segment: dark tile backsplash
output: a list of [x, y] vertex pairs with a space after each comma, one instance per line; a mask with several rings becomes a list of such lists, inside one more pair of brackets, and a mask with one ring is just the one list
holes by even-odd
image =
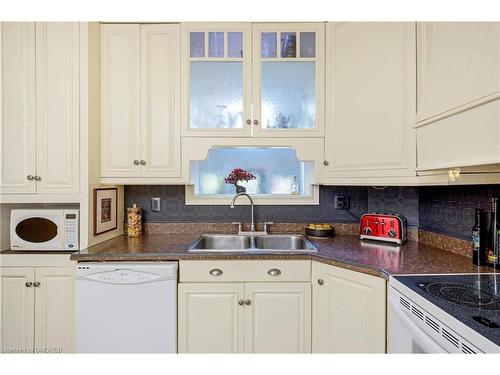
[[[500, 185], [473, 185], [467, 186], [417, 187], [389, 187], [380, 190], [372, 187], [342, 187], [320, 186], [320, 205], [298, 206], [255, 206], [255, 221], [260, 222], [264, 221], [287, 222], [321, 222], [356, 223], [364, 212], [388, 212], [399, 213], [406, 217], [409, 225], [431, 231], [466, 239], [470, 239], [470, 232], [474, 219], [473, 215], [475, 207], [488, 208], [488, 199], [496, 196], [500, 197]], [[143, 222], [214, 222], [249, 221], [250, 215], [248, 206], [238, 206], [234, 209], [229, 209], [229, 199], [226, 204], [214, 206], [185, 205], [185, 186], [125, 186], [125, 205], [130, 208], [134, 202], [143, 209]], [[334, 195], [348, 195], [350, 199], [350, 211], [334, 210]], [[154, 197], [161, 197], [161, 212], [152, 212], [150, 199]]]
[[[250, 221], [250, 213], [248, 206], [236, 206], [233, 210], [229, 207], [230, 199], [223, 205], [185, 205], [185, 186], [125, 186], [125, 206], [130, 208], [134, 202], [143, 209], [143, 222], [217, 222]], [[360, 217], [367, 209], [367, 192], [365, 187], [337, 187], [321, 186], [320, 191], [320, 205], [293, 206], [289, 205], [273, 206], [255, 205], [255, 221], [298, 222], [318, 221], [345, 223], [353, 223], [358, 222]], [[334, 195], [346, 195], [350, 197], [350, 211], [334, 210]], [[150, 197], [161, 197], [161, 212], [156, 212], [151, 211]]]
[[474, 224], [474, 208], [490, 209], [489, 198], [496, 197], [500, 197], [500, 185], [472, 185], [468, 186], [428, 187], [419, 187], [419, 227], [423, 229], [465, 239], [470, 239], [471, 233], [471, 229]]
[[383, 189], [370, 187], [367, 190], [367, 196], [368, 200], [367, 204], [368, 212], [373, 212], [396, 213], [403, 215], [407, 220], [408, 226], [418, 226], [419, 220], [419, 210], [418, 206], [419, 202], [419, 192], [417, 187], [387, 187]]

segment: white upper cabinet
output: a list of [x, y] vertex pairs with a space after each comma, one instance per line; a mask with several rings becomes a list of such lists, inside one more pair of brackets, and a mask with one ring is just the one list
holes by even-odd
[[421, 122], [432, 118], [450, 115], [449, 111], [456, 112], [480, 104], [500, 96], [500, 30], [500, 23], [496, 22], [425, 22], [417, 24], [418, 33], [417, 37], [418, 59], [418, 96], [417, 121]]
[[79, 24], [55, 22], [43, 23], [16, 23], [1, 23], [1, 68], [0, 72], [1, 92], [1, 159], [0, 190], [2, 194], [38, 194], [32, 198], [35, 202], [44, 200], [43, 196], [51, 196], [60, 201], [77, 201], [79, 189], [79, 81], [80, 77], [79, 62]]
[[144, 161], [141, 172], [141, 176], [148, 177], [180, 177], [180, 61], [179, 56], [180, 46], [179, 25], [141, 25], [141, 32], [141, 161]]
[[183, 94], [182, 119], [184, 136], [229, 137], [323, 137], [324, 57], [324, 23], [262, 24], [238, 23], [182, 23], [182, 38]]
[[324, 74], [324, 45], [325, 23], [263, 23], [252, 25], [253, 31], [253, 127], [255, 135], [261, 137], [322, 137], [324, 133], [323, 126]]
[[101, 92], [101, 175], [107, 177], [136, 177], [140, 176], [139, 160], [140, 156], [140, 25], [128, 24], [103, 24], [100, 29]]
[[79, 171], [79, 60], [79, 23], [70, 23], [51, 22], [36, 24], [36, 119], [37, 145], [37, 174], [40, 178], [37, 182], [37, 192], [57, 194], [64, 193], [78, 193]]
[[500, 116], [500, 23], [472, 22], [435, 22], [417, 24], [417, 63], [418, 91], [416, 132], [417, 142], [417, 169], [422, 171], [494, 164], [500, 163], [500, 128], [498, 120]]
[[252, 49], [251, 42], [251, 23], [182, 23], [182, 47], [183, 85], [182, 89], [183, 97], [182, 113], [183, 131], [184, 136], [251, 136], [251, 92], [252, 87], [251, 74]]
[[0, 192], [4, 194], [36, 193], [36, 185], [33, 179], [27, 179], [36, 175], [36, 165], [35, 144], [36, 140], [35, 121], [35, 23], [5, 22], [0, 25], [0, 125], [0, 169]]
[[408, 178], [415, 177], [416, 157], [415, 132], [413, 128], [415, 121], [415, 87], [416, 83], [415, 38], [415, 23], [377, 22], [327, 23], [326, 113], [325, 136], [325, 183], [376, 183], [391, 184], [408, 182]]
[[113, 178], [143, 177], [163, 178], [180, 177], [180, 27], [177, 25], [102, 24], [101, 32], [101, 176]]

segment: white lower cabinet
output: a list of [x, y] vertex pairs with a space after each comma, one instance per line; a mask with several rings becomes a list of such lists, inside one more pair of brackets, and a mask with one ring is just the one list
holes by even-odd
[[180, 273], [178, 317], [178, 353], [311, 353], [311, 302], [310, 261], [180, 261]]
[[178, 290], [179, 313], [178, 318], [178, 353], [244, 353], [244, 308], [237, 303], [244, 298], [244, 284], [240, 283], [180, 283]]
[[312, 309], [313, 313], [312, 322], [312, 353], [386, 353], [386, 281], [381, 278], [321, 263], [313, 262], [312, 267], [312, 282], [313, 288]]
[[311, 353], [311, 347], [311, 287], [310, 283], [247, 283], [245, 287], [245, 302], [250, 304], [245, 306], [245, 353]]
[[30, 267], [0, 267], [0, 287], [1, 309], [0, 313], [1, 331], [0, 341], [2, 353], [21, 350], [32, 353], [34, 344], [34, 287], [26, 287], [27, 283], [33, 282], [34, 278], [34, 268]]
[[50, 352], [72, 352], [74, 348], [74, 267], [12, 267], [0, 267], [0, 283], [1, 315], [0, 340], [2, 352], [37, 352], [41, 353]]
[[310, 283], [180, 283], [179, 288], [179, 316], [178, 349], [179, 353], [311, 353], [310, 312], [311, 288]]

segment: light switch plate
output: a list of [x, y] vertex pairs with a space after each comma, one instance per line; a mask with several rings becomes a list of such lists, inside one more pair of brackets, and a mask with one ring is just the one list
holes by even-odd
[[151, 207], [152, 211], [156, 212], [160, 212], [161, 208], [161, 202], [160, 198], [151, 198]]

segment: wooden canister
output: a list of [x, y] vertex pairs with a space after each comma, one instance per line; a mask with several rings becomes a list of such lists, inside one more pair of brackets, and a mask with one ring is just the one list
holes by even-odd
[[142, 209], [134, 204], [132, 208], [127, 208], [127, 232], [129, 237], [140, 237], [142, 234]]

